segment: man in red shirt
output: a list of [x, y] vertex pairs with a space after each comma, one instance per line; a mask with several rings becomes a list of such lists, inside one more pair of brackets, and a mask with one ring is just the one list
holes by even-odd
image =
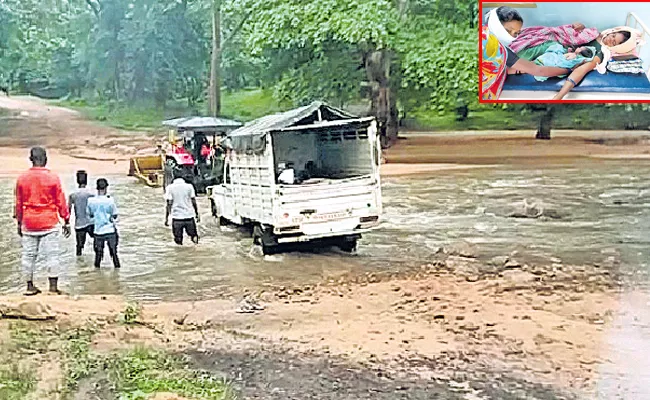
[[59, 235], [58, 231], [59, 217], [64, 220], [63, 233], [65, 237], [70, 237], [69, 213], [59, 177], [45, 167], [47, 160], [46, 150], [41, 147], [33, 147], [30, 152], [30, 157], [33, 167], [19, 177], [16, 184], [15, 197], [16, 202], [15, 213], [18, 235], [22, 236], [22, 264], [27, 284], [25, 295], [34, 295], [41, 292], [33, 283], [37, 258], [42, 259], [48, 269], [49, 289], [51, 293], [60, 294], [58, 287], [58, 277], [60, 265], [59, 258]]

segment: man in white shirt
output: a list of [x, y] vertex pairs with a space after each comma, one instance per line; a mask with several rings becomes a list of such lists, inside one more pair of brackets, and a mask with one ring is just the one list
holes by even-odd
[[184, 179], [182, 171], [174, 174], [175, 180], [166, 188], [164, 197], [167, 203], [165, 221], [165, 226], [169, 226], [169, 220], [170, 214], [172, 219], [172, 230], [175, 243], [179, 245], [183, 245], [183, 232], [185, 231], [194, 243], [197, 244], [199, 239], [196, 224], [196, 222], [200, 222], [194, 187]]

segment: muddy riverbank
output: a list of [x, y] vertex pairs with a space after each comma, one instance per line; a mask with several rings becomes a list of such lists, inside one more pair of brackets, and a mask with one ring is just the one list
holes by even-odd
[[[474, 258], [451, 255], [454, 250], [446, 250], [432, 264], [422, 265], [418, 273], [354, 275], [313, 286], [277, 287], [251, 295], [264, 310], [240, 314], [240, 298], [183, 302], [140, 302], [140, 310], [129, 325], [119, 322], [131, 303], [118, 296], [38, 296], [26, 301], [43, 303], [56, 316], [54, 322], [31, 322], [32, 326], [93, 325], [92, 349], [104, 353], [144, 346], [187, 356], [191, 365], [231, 382], [234, 391], [244, 399], [320, 399], [395, 398], [496, 399], [513, 398], [562, 399], [613, 398], [617, 376], [612, 375], [623, 352], [610, 342], [628, 327], [620, 322], [622, 314], [648, 332], [650, 320], [642, 309], [625, 307], [624, 297], [634, 293], [639, 299], [649, 299], [647, 287], [625, 288], [626, 275], [616, 267], [575, 266], [531, 267], [503, 258], [481, 268], [478, 275], [468, 272], [466, 264], [478, 264]], [[17, 296], [0, 297], [3, 311], [26, 300]], [[646, 392], [637, 391], [625, 398], [637, 398]], [[1, 333], [12, 322], [0, 322]]]

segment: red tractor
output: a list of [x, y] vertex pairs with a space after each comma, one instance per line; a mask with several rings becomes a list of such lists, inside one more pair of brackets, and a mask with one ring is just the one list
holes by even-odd
[[243, 125], [239, 122], [222, 118], [200, 117], [193, 117], [189, 118], [180, 118], [163, 122], [162, 124], [170, 127], [169, 141], [171, 148], [165, 153], [163, 169], [164, 173], [163, 189], [173, 180], [175, 170], [184, 170], [187, 175], [193, 177], [193, 184], [197, 194], [205, 194], [207, 186], [218, 184], [222, 173], [222, 159], [223, 151], [218, 143], [231, 131]]

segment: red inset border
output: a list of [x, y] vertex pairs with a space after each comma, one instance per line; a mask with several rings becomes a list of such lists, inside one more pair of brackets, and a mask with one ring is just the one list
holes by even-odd
[[[618, 3], [614, 0], [591, 0], [587, 1], [565, 0], [527, 0], [509, 1], [479, 0], [478, 5], [478, 41], [479, 45], [478, 64], [478, 91], [479, 103], [486, 104], [582, 104], [588, 103], [595, 104], [633, 104], [650, 103], [650, 99], [635, 99], [627, 100], [623, 99], [619, 100], [612, 99], [594, 100], [579, 99], [545, 100], [509, 99], [511, 100], [485, 100], [481, 99], [482, 79], [481, 67], [483, 50], [481, 36], [483, 24], [483, 3], [499, 3], [502, 5], [512, 4], [515, 9], [517, 4], [530, 3], [585, 3], [587, 8], [589, 3]], [[627, 0], [618, 2], [619, 3], [650, 3], [650, 1], [644, 0]], [[650, 40], [645, 44], [650, 46]]]

